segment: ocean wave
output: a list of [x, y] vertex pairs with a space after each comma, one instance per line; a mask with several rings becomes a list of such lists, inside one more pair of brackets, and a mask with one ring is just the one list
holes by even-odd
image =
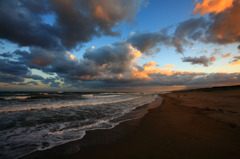
[[49, 109], [53, 109], [69, 107], [85, 106], [90, 105], [94, 105], [109, 104], [121, 102], [127, 101], [139, 98], [141, 97], [131, 97], [133, 98], [120, 99], [113, 101], [106, 101], [88, 102], [84, 103], [84, 102], [80, 100], [73, 103], [69, 103], [65, 102], [61, 103], [57, 102], [53, 105], [48, 105], [32, 106], [26, 105], [28, 106], [14, 107], [4, 107], [0, 109], [0, 113], [10, 112], [23, 111], [39, 110], [42, 109], [44, 110]]
[[90, 98], [94, 97], [94, 94], [85, 94], [81, 96], [85, 98]]
[[[123, 121], [130, 120], [130, 118], [121, 118], [125, 115], [139, 107], [154, 101], [158, 97], [155, 95], [148, 95], [146, 96], [128, 94], [121, 96], [111, 97], [106, 100], [102, 98], [92, 98], [73, 101], [69, 103], [66, 101], [63, 103], [56, 101], [51, 101], [54, 105], [41, 105], [20, 107], [1, 109], [0, 112], [12, 112], [10, 113], [0, 113], [0, 122], [2, 129], [0, 132], [0, 140], [5, 142], [0, 143], [0, 152], [8, 152], [4, 155], [14, 158], [24, 155], [37, 150], [43, 150], [72, 141], [80, 139], [85, 135], [86, 131], [98, 129], [108, 129], [117, 125]], [[8, 147], [7, 145], [12, 145], [12, 147]], [[65, 108], [63, 109], [55, 109], [57, 108]], [[37, 111], [31, 111], [32, 110], [39, 110]], [[43, 104], [42, 101], [39, 103]], [[27, 111], [22, 111], [26, 109]]]
[[2, 97], [3, 100], [22, 100], [27, 99], [32, 97], [30, 96], [11, 96], [9, 97]]
[[39, 95], [48, 95], [48, 93], [39, 93]]

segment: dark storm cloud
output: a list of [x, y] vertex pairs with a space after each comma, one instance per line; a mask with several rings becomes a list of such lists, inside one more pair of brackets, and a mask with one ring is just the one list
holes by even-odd
[[18, 75], [26, 75], [29, 71], [28, 67], [27, 67], [23, 64], [21, 62], [15, 61], [6, 60], [0, 59], [0, 72], [7, 74]]
[[36, 85], [34, 86], [40, 85], [35, 81], [30, 81], [26, 83], [18, 83], [18, 85]]
[[39, 75], [31, 74], [29, 76], [29, 74], [25, 76], [25, 78], [29, 78], [35, 80], [44, 80], [44, 78], [43, 77]]
[[[133, 62], [135, 58], [142, 54], [138, 51], [133, 49], [129, 43], [125, 42], [119, 42], [111, 45], [107, 45], [99, 48], [91, 48], [87, 49], [83, 56], [83, 58], [79, 60], [69, 53], [62, 51], [49, 51], [41, 48], [35, 47], [30, 47], [29, 51], [16, 50], [13, 54], [17, 55], [16, 60], [21, 62], [22, 65], [27, 68], [36, 68], [48, 74], [52, 74], [56, 73], [60, 78], [63, 82], [69, 83], [78, 81], [101, 80], [105, 80], [117, 78], [116, 76], [121, 73], [127, 73], [131, 71], [130, 69]], [[50, 82], [57, 80], [55, 79], [44, 79], [40, 76], [32, 75], [25, 75], [24, 77], [42, 81], [42, 83], [47, 84]]]
[[47, 84], [55, 82], [56, 79], [54, 78], [46, 78], [45, 80], [44, 78], [41, 82], [45, 84]]
[[60, 82], [52, 82], [50, 85], [50, 87], [60, 87]]
[[[1, 64], [5, 64], [8, 67], [0, 67], [1, 82], [7, 83], [14, 82], [26, 83], [26, 85], [37, 85], [36, 81], [28, 83], [24, 82], [24, 78], [26, 78], [40, 81], [44, 84], [48, 85], [51, 87], [64, 87], [91, 88], [108, 89], [113, 87], [116, 89], [121, 89], [122, 87], [157, 86], [189, 85], [204, 85], [208, 83], [213, 84], [230, 82], [235, 83], [240, 79], [240, 74], [212, 74], [192, 72], [173, 71], [171, 72], [160, 71], [159, 73], [154, 73], [154, 71], [149, 71], [149, 76], [152, 80], [143, 80], [137, 76], [132, 76], [133, 70], [130, 68], [134, 67], [138, 70], [140, 74], [147, 70], [143, 67], [133, 64], [136, 55], [133, 49], [131, 48], [129, 43], [124, 42], [120, 43], [116, 43], [112, 45], [108, 45], [97, 49], [92, 48], [85, 51], [84, 58], [80, 60], [72, 58], [69, 53], [62, 52], [58, 54], [54, 54], [52, 63], [44, 66], [43, 64], [38, 68], [47, 73], [57, 73], [58, 77], [50, 78], [44, 78], [38, 75], [34, 75], [25, 69], [32, 66], [28, 61], [23, 61], [27, 63], [5, 60], [5, 62], [1, 61]], [[194, 58], [186, 57], [186, 61], [196, 64], [208, 65], [216, 59], [209, 58], [202, 56], [204, 57]], [[19, 56], [21, 60], [21, 56], [28, 57], [30, 53], [18, 50], [14, 52]], [[14, 68], [21, 66], [22, 73], [20, 70], [16, 72], [11, 70], [12, 74], [6, 74], [9, 70], [8, 66]], [[115, 64], [120, 65], [128, 65], [124, 69], [116, 71], [113, 65]], [[124, 78], [118, 78], [119, 73], [124, 74]], [[65, 83], [61, 85], [60, 81]], [[15, 67], [11, 64], [15, 64]], [[63, 63], [67, 65], [62, 65]]]
[[48, 86], [53, 87], [60, 87], [60, 82], [56, 82], [57, 78], [47, 78], [40, 81], [44, 84], [51, 84]]
[[9, 52], [4, 52], [6, 53], [1, 53], [0, 56], [4, 58], [12, 58], [14, 56]]
[[79, 42], [85, 42], [90, 41], [93, 35], [97, 35], [97, 32], [95, 28], [96, 27], [93, 21], [88, 17], [82, 14], [78, 8], [76, 8], [75, 2], [72, 0], [67, 1], [63, 0], [50, 0], [53, 9], [57, 16], [56, 19], [56, 24], [54, 24], [54, 28], [56, 28], [56, 31], [58, 36], [61, 40], [62, 44], [68, 49], [75, 47]]
[[193, 18], [180, 23], [179, 24], [177, 27], [173, 36], [172, 43], [176, 48], [177, 52], [182, 53], [184, 52], [183, 46], [187, 45], [191, 45], [191, 40], [198, 41], [196, 40], [201, 40], [203, 34], [205, 29], [207, 28], [209, 23], [205, 18], [201, 17], [197, 18]]
[[[25, 78], [36, 80], [44, 80], [44, 78], [42, 76], [33, 74], [31, 73], [30, 68], [27, 61], [22, 61], [19, 59], [12, 60], [6, 59], [0, 59], [0, 73], [1, 79], [0, 81], [6, 83], [19, 82], [23, 82]], [[19, 54], [24, 55], [28, 54], [28, 52], [24, 51], [17, 50], [14, 52]], [[13, 55], [15, 54], [13, 53], [12, 53]]]
[[22, 5], [20, 1], [8, 0], [3, 0], [1, 1], [0, 2], [0, 38], [6, 39], [16, 43], [22, 46], [30, 46], [34, 45], [44, 47], [50, 48], [51, 47], [56, 47], [60, 44], [58, 44], [58, 40], [55, 34], [55, 29], [48, 25], [44, 24], [42, 24], [41, 19], [37, 14], [30, 11], [26, 6]]
[[144, 53], [149, 54], [153, 53], [153, 49], [157, 47], [162, 45], [175, 47], [177, 52], [179, 53], [183, 53], [184, 51], [184, 47], [192, 45], [192, 41], [201, 41], [204, 37], [204, 31], [206, 30], [210, 23], [205, 18], [201, 17], [197, 18], [192, 18], [178, 24], [173, 35], [168, 35], [168, 29], [163, 29], [165, 30], [149, 33], [144, 33], [138, 32], [133, 34], [128, 37], [127, 41], [129, 42], [135, 47], [139, 50]]
[[122, 73], [128, 71], [132, 62], [132, 61], [135, 57], [134, 54], [131, 54], [130, 44], [129, 43], [121, 42], [119, 43], [115, 43], [112, 45], [107, 45], [100, 48], [94, 49], [88, 49], [85, 53], [83, 57], [86, 59], [92, 60], [98, 66], [103, 66], [105, 67], [105, 71], [108, 70], [112, 73]]
[[[25, 0], [27, 1], [2, 0], [0, 3], [0, 38], [6, 39], [16, 43], [22, 46], [36, 46], [44, 48], [59, 49], [63, 49], [62, 45], [67, 49], [71, 49], [84, 42], [91, 40], [93, 36], [101, 36], [102, 34], [109, 35], [117, 35], [117, 32], [112, 31], [112, 28], [124, 21], [132, 21], [141, 4], [141, 0], [91, 0], [87, 1], [81, 0], [43, 0], [35, 1]], [[55, 23], [51, 25], [44, 23], [41, 16], [46, 16], [50, 14], [55, 16]]]
[[[210, 15], [209, 19], [202, 17], [190, 19], [178, 24], [173, 34], [168, 33], [167, 29], [151, 33], [143, 32], [137, 32], [129, 36], [125, 41], [103, 46], [99, 48], [91, 48], [86, 50], [82, 59], [78, 59], [66, 52], [66, 49], [72, 49], [79, 45], [90, 40], [95, 36], [110, 35], [115, 36], [119, 35], [119, 31], [113, 31], [114, 28], [124, 21], [132, 21], [140, 6], [141, 0], [67, 0], [39, 0], [37, 1], [25, 0], [16, 1], [12, 0], [2, 0], [0, 3], [0, 38], [9, 40], [23, 46], [29, 46], [29, 51], [16, 50], [12, 53], [2, 53], [0, 60], [0, 82], [8, 83], [15, 82], [22, 82], [19, 84], [37, 85], [37, 81], [32, 81], [23, 83], [25, 78], [29, 80], [37, 80], [51, 87], [60, 87], [64, 85], [80, 88], [111, 87], [134, 86], [160, 86], [204, 84], [210, 83], [233, 82], [240, 79], [239, 74], [216, 74], [194, 73], [168, 71], [167, 73], [160, 73], [154, 70], [147, 72], [143, 66], [139, 66], [135, 63], [135, 59], [140, 50], [143, 54], [149, 55], [159, 51], [162, 45], [175, 47], [178, 53], [183, 53], [186, 46], [191, 46], [194, 42], [198, 42], [224, 44], [239, 42], [239, 22], [235, 20], [231, 20], [231, 17], [238, 18], [239, 14], [239, 5], [235, 5], [234, 7], [216, 15]], [[209, 58], [205, 56], [199, 57], [184, 57], [181, 61], [205, 66], [209, 66], [216, 59], [213, 57]], [[57, 78], [44, 78], [41, 76], [31, 74], [31, 69], [37, 69], [52, 75], [57, 75]], [[42, 16], [52, 15], [56, 18], [53, 24], [47, 24], [43, 21]], [[238, 62], [239, 56], [233, 58], [233, 62]], [[132, 46], [138, 49], [133, 51]]]
[[30, 73], [28, 67], [27, 67], [23, 64], [20, 62], [16, 61], [12, 61], [4, 59], [0, 59], [0, 73], [1, 79], [0, 81], [3, 82], [9, 83], [14, 82], [23, 82], [24, 80], [24, 76], [25, 76]]
[[19, 82], [23, 82], [24, 80], [21, 76], [17, 76], [9, 74], [1, 73], [0, 71], [0, 82], [6, 83]]
[[[144, 52], [156, 48], [160, 44], [168, 46], [175, 46], [177, 53], [184, 53], [184, 48], [191, 46], [195, 42], [202, 42], [208, 44], [214, 43], [215, 44], [220, 44], [220, 45], [224, 44], [239, 43], [240, 41], [240, 34], [239, 36], [240, 28], [240, 24], [238, 20], [240, 17], [240, 1], [235, 1], [232, 7], [229, 8], [224, 11], [217, 14], [210, 14], [208, 18], [204, 17], [192, 18], [182, 22], [178, 24], [173, 35], [159, 34], [159, 32], [145, 33], [136, 33], [130, 36], [128, 40], [135, 47]], [[240, 49], [240, 46], [237, 47]], [[171, 40], [171, 42], [168, 41]]]
[[81, 60], [75, 59], [71, 59], [70, 55], [66, 53], [61, 52], [63, 53], [56, 55], [58, 56], [54, 56], [54, 59], [53, 63], [48, 66], [44, 67], [42, 67], [42, 71], [46, 72], [47, 73], [56, 73], [60, 76], [59, 77], [66, 79], [74, 79], [78, 80], [82, 78], [89, 77], [93, 77], [100, 73], [98, 71], [96, 68], [96, 66], [92, 61], [88, 60], [81, 59]]
[[108, 35], [117, 35], [120, 33], [118, 32], [113, 32], [111, 28], [117, 25], [123, 21], [127, 21], [128, 22], [133, 21], [134, 18], [136, 13], [140, 8], [142, 4], [143, 0], [94, 0], [90, 0], [88, 1], [82, 1], [82, 3], [88, 6], [85, 8], [89, 8], [91, 13], [90, 13], [94, 20], [96, 20], [97, 25], [98, 25], [101, 31], [102, 29], [104, 33]]
[[[94, 76], [98, 74], [98, 69], [97, 71], [96, 66], [93, 61], [87, 59], [83, 59], [79, 60], [77, 58], [73, 59], [71, 58], [70, 53], [67, 53], [63, 51], [55, 51], [47, 50], [37, 47], [30, 47], [29, 51], [30, 52], [26, 51], [17, 50], [12, 54], [17, 55], [16, 60], [21, 62], [25, 67], [38, 69], [46, 73], [54, 75], [52, 74], [56, 73], [62, 78], [71, 79], [76, 77], [73, 76], [79, 76], [77, 77], [86, 76]], [[34, 75], [30, 75], [32, 76], [25, 76], [25, 78], [31, 78], [37, 80], [41, 80], [44, 84], [48, 84], [49, 79], [44, 80], [40, 76]], [[52, 80], [51, 83], [54, 79], [50, 79]]]
[[201, 56], [199, 57], [186, 57], [182, 58], [183, 63], [184, 62], [188, 62], [194, 65], [197, 64], [202, 65], [206, 67], [210, 65], [214, 60], [215, 62], [215, 58], [213, 57], [209, 58], [205, 56]]
[[71, 58], [71, 54], [62, 52], [54, 56], [54, 60], [50, 65], [41, 67], [41, 70], [47, 73], [57, 73], [60, 78], [66, 83], [70, 83], [80, 81], [102, 80], [106, 80], [115, 78], [120, 73], [125, 73], [130, 72], [130, 68], [134, 59], [136, 58], [138, 52], [132, 48], [130, 44], [125, 42], [113, 43], [115, 44], [103, 46], [99, 48], [91, 48], [87, 49], [83, 56], [83, 58], [79, 60], [75, 58]]
[[171, 45], [171, 40], [170, 36], [167, 35], [167, 30], [162, 30], [162, 31], [150, 33], [143, 33], [137, 32], [132, 34], [128, 37], [127, 41], [132, 44], [133, 47], [135, 47], [142, 52], [147, 54], [151, 54], [155, 52], [151, 52], [153, 51], [151, 50], [159, 45]]
[[47, 50], [37, 47], [30, 47], [30, 52], [26, 51], [23, 51], [19, 50], [19, 49], [14, 51], [14, 54], [19, 56], [18, 60], [24, 62], [24, 64], [31, 68], [40, 68], [44, 66], [46, 66], [52, 63], [53, 61], [53, 55], [56, 54], [57, 54], [57, 52], [49, 50]]

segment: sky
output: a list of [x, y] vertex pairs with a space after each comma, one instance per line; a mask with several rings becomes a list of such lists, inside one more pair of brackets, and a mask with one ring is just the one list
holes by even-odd
[[240, 85], [240, 0], [129, 0], [16, 0], [0, 0], [0, 91], [102, 91], [107, 92], [112, 91], [157, 92], [206, 87], [234, 85]]

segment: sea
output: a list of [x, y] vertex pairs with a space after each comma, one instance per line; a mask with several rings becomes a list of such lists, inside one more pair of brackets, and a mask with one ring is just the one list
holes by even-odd
[[38, 150], [45, 150], [65, 143], [83, 138], [87, 131], [98, 129], [109, 129], [124, 121], [136, 118], [139, 114], [133, 111], [139, 112], [139, 108], [144, 108], [145, 105], [154, 101], [159, 95], [152, 93], [122, 93], [110, 92], [106, 93], [74, 92], [0, 92], [0, 159], [13, 159], [18, 158]]

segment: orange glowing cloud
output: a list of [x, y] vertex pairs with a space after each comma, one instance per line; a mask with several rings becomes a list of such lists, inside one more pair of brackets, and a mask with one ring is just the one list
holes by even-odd
[[240, 61], [236, 61], [232, 63], [231, 62], [231, 66], [240, 65]]
[[94, 16], [107, 22], [110, 22], [111, 21], [108, 15], [103, 9], [101, 6], [97, 6], [94, 13]]
[[194, 9], [194, 13], [197, 14], [198, 14], [205, 15], [203, 14], [214, 12], [216, 14], [217, 14], [223, 11], [228, 8], [233, 6], [233, 4], [234, 0], [203, 0], [203, 2], [197, 3]]
[[132, 69], [131, 78], [136, 79], [143, 81], [147, 81], [151, 80], [151, 79], [148, 74], [148, 72], [144, 70], [145, 71], [139, 71], [137, 68], [133, 67]]
[[216, 58], [215, 57], [211, 57], [210, 60], [211, 62], [216, 61]]
[[221, 56], [224, 58], [226, 58], [231, 56], [231, 53], [229, 53]]
[[143, 65], [144, 68], [150, 68], [159, 64], [155, 63], [157, 62], [152, 61], [150, 62], [146, 63], [148, 64]]
[[[140, 71], [140, 70], [134, 67], [132, 67], [131, 78], [143, 81], [147, 81], [152, 80], [150, 76], [151, 74], [160, 73], [163, 71], [159, 68], [155, 68], [154, 66], [159, 65], [156, 62], [152, 61], [150, 62], [149, 62], [143, 65], [143, 70]], [[169, 73], [169, 70], [168, 71]]]
[[166, 64], [167, 68], [174, 68], [174, 65]]
[[74, 55], [71, 55], [69, 56], [72, 60], [76, 58]]
[[118, 79], [122, 79], [123, 77], [123, 75], [121, 73], [118, 75]]
[[95, 76], [85, 75], [79, 76], [75, 75], [74, 78], [77, 79], [87, 80], [91, 80], [95, 79]]
[[168, 67], [164, 67], [160, 68], [156, 67], [157, 63], [153, 61], [152, 61], [150, 62], [149, 62], [144, 65], [143, 66], [143, 70], [140, 70], [134, 67], [132, 68], [131, 77], [133, 79], [144, 81], [148, 81], [155, 80], [151, 78], [151, 75], [156, 74], [160, 75], [159, 76], [163, 75], [166, 76], [183, 75], [188, 75], [193, 74], [200, 75], [204, 74], [200, 72], [196, 72], [188, 71], [190, 72], [178, 70], [173, 70], [171, 69], [175, 66], [173, 65], [166, 64], [167, 66]]
[[129, 46], [130, 52], [130, 56], [134, 57], [133, 58], [133, 62], [138, 58], [141, 56], [142, 56], [142, 55], [141, 51], [140, 51], [136, 49], [131, 45]]
[[77, 58], [73, 55], [69, 53], [71, 52], [67, 52], [66, 55], [72, 60], [77, 60]]
[[239, 41], [240, 33], [240, 25], [239, 21], [240, 17], [240, 11], [239, 6], [240, 8], [240, 3], [236, 3], [229, 11], [221, 15], [220, 19], [215, 21], [215, 22], [212, 26], [212, 31], [219, 40], [220, 38], [220, 42], [223, 44], [228, 43], [233, 43], [237, 41]]

